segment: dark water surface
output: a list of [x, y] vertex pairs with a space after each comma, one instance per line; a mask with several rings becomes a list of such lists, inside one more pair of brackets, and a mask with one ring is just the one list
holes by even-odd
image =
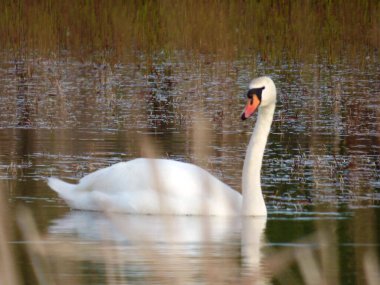
[[[290, 62], [270, 64], [255, 57], [246, 56], [237, 60], [219, 61], [209, 57], [178, 53], [170, 56], [158, 55], [148, 60], [142, 54], [139, 61], [113, 65], [79, 61], [68, 56], [59, 60], [9, 60], [6, 55], [0, 66], [0, 186], [9, 209], [9, 217], [18, 217], [19, 221], [10, 223], [9, 227], [17, 229], [9, 244], [15, 252], [16, 263], [23, 280], [47, 278], [48, 282], [82, 284], [193, 284], [208, 283], [223, 284], [255, 281], [259, 284], [320, 284], [325, 280], [327, 284], [369, 284], [379, 259], [380, 147], [380, 67], [378, 59], [370, 56], [364, 66], [341, 61], [334, 64], [316, 58], [314, 63], [302, 64]], [[239, 119], [244, 103], [244, 94], [251, 78], [268, 74], [275, 81], [278, 91], [278, 104], [263, 163], [262, 182], [269, 213], [267, 221], [188, 217], [175, 218], [127, 216], [110, 217], [104, 214], [72, 211], [46, 186], [45, 179], [53, 175], [73, 182], [95, 170], [122, 161], [148, 155], [195, 163], [202, 166], [238, 191], [241, 187], [241, 171], [247, 145], [255, 119], [243, 122]], [[25, 216], [33, 216], [40, 235], [38, 239], [22, 224], [24, 207], [31, 211]], [[36, 245], [41, 245], [46, 252], [41, 253]], [[37, 252], [34, 260], [28, 251]]]

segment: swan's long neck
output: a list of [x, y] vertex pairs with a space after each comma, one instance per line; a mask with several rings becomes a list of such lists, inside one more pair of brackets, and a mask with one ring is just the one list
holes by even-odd
[[261, 169], [264, 152], [273, 117], [275, 106], [268, 106], [259, 110], [257, 121], [249, 143], [244, 163], [242, 181], [243, 200], [242, 215], [247, 216], [264, 216], [267, 214], [267, 210], [261, 189]]

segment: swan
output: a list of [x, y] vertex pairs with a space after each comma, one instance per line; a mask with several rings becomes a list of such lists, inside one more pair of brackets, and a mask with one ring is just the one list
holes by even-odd
[[268, 77], [263, 76], [252, 80], [249, 85], [249, 90], [247, 94], [247, 103], [241, 116], [242, 121], [248, 118], [258, 109], [258, 117], [247, 150], [242, 173], [242, 195], [205, 170], [193, 164], [164, 159], [139, 158], [126, 162], [121, 162], [89, 174], [81, 179], [78, 184], [71, 184], [53, 177], [48, 178], [48, 184], [71, 208], [86, 210], [103, 210], [128, 213], [139, 214], [200, 215], [234, 216], [238, 215], [249, 216], [267, 216], [267, 211], [261, 188], [260, 177], [263, 157], [266, 144], [273, 118], [276, 102], [276, 88], [274, 82]]

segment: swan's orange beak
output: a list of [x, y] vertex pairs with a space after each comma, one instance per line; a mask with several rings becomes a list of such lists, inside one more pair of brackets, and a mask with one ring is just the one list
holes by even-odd
[[260, 104], [261, 103], [260, 100], [257, 95], [253, 95], [253, 97], [248, 99], [247, 103], [241, 116], [241, 119], [244, 120], [248, 118], [253, 115], [253, 114], [256, 110]]

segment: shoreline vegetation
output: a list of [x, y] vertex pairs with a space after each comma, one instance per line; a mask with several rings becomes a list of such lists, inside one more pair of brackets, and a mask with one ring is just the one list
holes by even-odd
[[335, 1], [184, 1], [167, 0], [163, 1], [53, 1], [49, 0], [37, 1], [20, 0], [16, 1], [5, 0], [0, 2], [0, 48], [19, 58], [70, 54], [83, 60], [102, 60], [110, 63], [122, 61], [139, 53], [152, 54], [159, 52], [170, 53], [178, 51], [214, 55], [220, 60], [229, 59], [248, 54], [258, 55], [263, 59], [273, 63], [287, 59], [302, 61], [313, 61], [318, 54], [332, 62], [344, 57], [350, 60], [377, 58], [380, 44], [380, 2], [371, 0]]

